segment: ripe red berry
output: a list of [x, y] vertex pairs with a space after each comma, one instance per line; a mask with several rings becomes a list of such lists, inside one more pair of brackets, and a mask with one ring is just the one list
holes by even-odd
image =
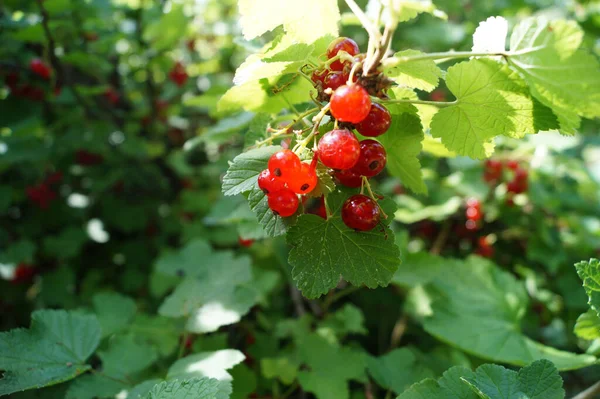
[[467, 199], [466, 203], [468, 208], [474, 208], [481, 209], [481, 204], [479, 200], [476, 198], [472, 197]]
[[330, 88], [334, 91], [341, 86], [346, 84], [349, 77], [349, 75], [344, 73], [340, 71], [335, 71], [328, 74], [323, 80], [323, 85], [324, 89]]
[[528, 176], [528, 171], [525, 169], [517, 167], [514, 171], [515, 175], [514, 176], [514, 180], [517, 181], [523, 182], [527, 180]]
[[[349, 38], [344, 37], [340, 37], [331, 42], [327, 50], [327, 57], [330, 59], [336, 56], [339, 51], [344, 51], [352, 56], [357, 55], [360, 51], [360, 50], [356, 42]], [[331, 70], [341, 71], [344, 67], [343, 63], [339, 60], [335, 60], [330, 66]]]
[[321, 82], [321, 86], [325, 86], [325, 79], [327, 76], [327, 71], [325, 70], [315, 70], [310, 77], [310, 81], [311, 79], [316, 84], [320, 82]]
[[391, 122], [391, 116], [388, 110], [383, 106], [374, 102], [368, 114], [364, 120], [356, 125], [356, 130], [362, 135], [368, 137], [376, 137], [382, 135], [389, 129]]
[[249, 247], [251, 247], [255, 240], [251, 239], [243, 239], [242, 237], [238, 237], [238, 242], [240, 246], [248, 248]]
[[51, 68], [40, 59], [39, 58], [35, 58], [30, 61], [30, 68], [33, 73], [41, 77], [46, 80], [50, 79], [51, 73]]
[[378, 142], [374, 140], [368, 139], [360, 142], [360, 155], [358, 161], [352, 169], [354, 172], [362, 176], [372, 177], [380, 173], [386, 165], [386, 152], [384, 147]]
[[380, 220], [380, 209], [378, 204], [372, 199], [362, 194], [358, 194], [350, 197], [344, 202], [341, 213], [343, 222], [350, 228], [361, 231], [369, 231], [376, 227]]
[[101, 164], [103, 163], [104, 159], [102, 155], [88, 151], [84, 149], [76, 150], [75, 157], [75, 162], [80, 165], [85, 166], [91, 166]]
[[[294, 193], [299, 194], [307, 194], [311, 192], [316, 186], [318, 181], [315, 168], [307, 163], [302, 163], [301, 168], [294, 173], [288, 180], [288, 186]], [[316, 162], [315, 165], [316, 168]]]
[[527, 191], [528, 187], [527, 180], [523, 181], [515, 179], [507, 184], [507, 191], [510, 193], [519, 194], [523, 193]]
[[484, 168], [484, 175], [483, 177], [486, 182], [491, 183], [497, 182], [501, 179], [503, 170], [503, 166], [502, 162], [495, 160], [489, 159], [485, 161]]
[[446, 101], [446, 96], [443, 90], [439, 89], [437, 89], [430, 93], [430, 99], [433, 101]]
[[173, 67], [169, 73], [169, 77], [171, 81], [173, 81], [176, 85], [180, 87], [184, 85], [188, 78], [185, 68], [181, 62], [177, 62]]
[[480, 220], [482, 216], [481, 212], [478, 208], [474, 207], [468, 207], [466, 211], [466, 216], [468, 220], [471, 220], [476, 222]]
[[495, 251], [493, 247], [489, 242], [486, 236], [483, 236], [478, 238], [478, 249], [474, 252], [480, 256], [484, 257], [489, 258], [493, 257]]
[[343, 185], [347, 187], [356, 188], [362, 186], [362, 176], [354, 171], [354, 168], [344, 170], [339, 170], [334, 173], [334, 175], [339, 182]]
[[272, 174], [269, 169], [265, 169], [259, 174], [258, 179], [258, 185], [261, 190], [266, 194], [273, 193], [285, 189], [286, 185], [284, 181], [277, 177]]
[[285, 189], [269, 194], [268, 197], [268, 205], [271, 210], [277, 215], [283, 217], [287, 217], [292, 215], [296, 212], [299, 205], [299, 201], [297, 196], [294, 192], [290, 190]]
[[510, 160], [508, 161], [507, 161], [506, 165], [509, 169], [514, 170], [520, 169], [519, 168], [519, 162], [515, 160]]
[[367, 117], [371, 108], [371, 101], [368, 93], [363, 87], [358, 84], [353, 84], [349, 86], [347, 85], [341, 86], [335, 90], [330, 99], [331, 111], [334, 118], [342, 122], [360, 123]]
[[114, 88], [110, 87], [108, 88], [107, 88], [104, 94], [105, 98], [112, 104], [115, 105], [119, 103], [120, 98], [119, 94]]
[[327, 133], [319, 140], [318, 147], [318, 154], [320, 161], [327, 167], [342, 170], [352, 168], [356, 163], [360, 155], [360, 145], [355, 135], [347, 129], [336, 129]]
[[285, 182], [301, 168], [301, 162], [298, 156], [290, 150], [285, 149], [275, 152], [270, 158], [268, 162], [268, 168], [272, 176], [281, 178]]
[[29, 282], [32, 280], [35, 275], [36, 270], [33, 266], [23, 263], [17, 265], [14, 271], [14, 274], [12, 280], [12, 284], [19, 284]]

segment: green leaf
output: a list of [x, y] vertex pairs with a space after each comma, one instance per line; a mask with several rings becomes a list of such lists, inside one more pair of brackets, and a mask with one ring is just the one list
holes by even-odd
[[347, 385], [349, 380], [365, 381], [366, 355], [348, 348], [334, 346], [322, 337], [315, 334], [311, 334], [302, 338], [297, 342], [299, 359], [308, 366], [309, 370], [301, 370], [298, 374], [298, 379], [304, 390], [315, 394], [318, 399], [344, 399], [349, 398], [349, 390]]
[[[299, 43], [311, 43], [324, 35], [338, 36], [337, 22], [341, 18], [336, 0], [308, 0], [301, 2], [290, 0], [282, 0], [274, 3], [268, 0], [241, 0], [238, 2], [243, 36], [248, 40], [257, 37], [282, 25], [289, 36]], [[311, 21], [311, 28], [306, 30], [306, 21]]]
[[437, 9], [431, 0], [399, 0], [389, 3], [389, 11], [393, 18], [399, 22], [405, 22], [415, 18], [422, 13], [427, 13], [442, 19], [448, 19], [445, 13]]
[[226, 371], [239, 364], [246, 358], [240, 351], [231, 349], [226, 349], [213, 352], [206, 352], [196, 353], [183, 358], [176, 361], [168, 370], [167, 379], [180, 379], [196, 377], [206, 377], [221, 380], [231, 380], [232, 376]]
[[99, 344], [101, 331], [100, 326], [95, 316], [87, 315], [59, 310], [41, 310], [33, 313], [30, 330], [18, 329], [0, 334], [0, 369], [5, 370], [3, 377], [0, 381], [0, 395], [5, 395], [20, 391], [47, 386], [70, 380], [90, 369], [89, 365], [85, 364], [86, 359], [91, 355]]
[[393, 283], [410, 288], [422, 284], [426, 284], [435, 279], [438, 274], [445, 268], [453, 268], [457, 261], [451, 259], [445, 258], [425, 252], [418, 252], [416, 253], [406, 253], [402, 263], [399, 267], [392, 280]]
[[226, 196], [230, 196], [239, 194], [250, 191], [256, 187], [258, 176], [262, 170], [266, 169], [268, 161], [272, 154], [280, 150], [280, 146], [268, 146], [251, 150], [243, 153], [234, 158], [226, 174], [223, 179], [222, 190]]
[[590, 309], [586, 312], [579, 316], [575, 325], [574, 330], [575, 334], [579, 337], [588, 340], [592, 340], [600, 338], [600, 315], [592, 309]]
[[[402, 63], [392, 68], [385, 69], [386, 76], [393, 80], [399, 85], [422, 90], [429, 92], [437, 87], [439, 80], [442, 76], [442, 71], [433, 60], [416, 60]], [[394, 57], [412, 57], [425, 54], [415, 50], [406, 50], [394, 54]]]
[[103, 337], [111, 335], [122, 330], [132, 321], [137, 309], [135, 302], [130, 298], [117, 293], [112, 293], [108, 292], [94, 295], [93, 300], [93, 307], [101, 327]]
[[397, 104], [385, 104], [392, 116], [392, 123], [386, 134], [379, 137], [379, 141], [385, 146], [387, 153], [387, 168], [391, 174], [400, 178], [403, 184], [414, 192], [420, 194], [427, 193], [427, 188], [423, 180], [421, 169], [421, 165], [418, 157], [422, 149], [422, 143], [424, 136], [423, 129], [416, 108], [412, 106], [408, 107]]
[[529, 302], [524, 286], [511, 275], [501, 270], [492, 263], [481, 258], [472, 257], [463, 262], [448, 264], [426, 288], [430, 295], [433, 314], [425, 319], [424, 326], [426, 331], [441, 340], [467, 352], [485, 359], [517, 365], [524, 365], [536, 360], [544, 358], [550, 360], [561, 370], [575, 369], [595, 363], [596, 358], [588, 355], [581, 355], [562, 351], [543, 345], [528, 338], [521, 332], [520, 324]]
[[106, 399], [113, 398], [120, 392], [128, 388], [127, 384], [104, 375], [98, 374], [89, 375], [89, 374], [76, 379], [68, 388], [64, 399]]
[[69, 227], [63, 230], [62, 230], [60, 234], [49, 236], [44, 239], [44, 248], [46, 253], [59, 259], [68, 259], [79, 255], [82, 247], [87, 240], [88, 242], [88, 237], [86, 233], [83, 229], [75, 227]]
[[509, 64], [521, 73], [530, 88], [533, 95], [542, 103], [551, 108], [558, 117], [562, 133], [573, 134], [580, 124], [579, 115], [589, 118], [600, 117], [600, 70], [598, 62], [593, 55], [578, 49], [582, 39], [582, 30], [573, 22], [559, 20], [550, 22], [543, 18], [528, 18], [515, 27], [510, 40], [510, 50], [515, 54], [508, 57]]
[[128, 330], [137, 337], [142, 338], [149, 342], [157, 348], [162, 357], [166, 357], [173, 353], [178, 346], [180, 333], [183, 328], [174, 323], [172, 319], [164, 317], [140, 314], [135, 317]]
[[262, 375], [268, 379], [278, 378], [283, 383], [287, 385], [291, 385], [297, 377], [299, 366], [297, 363], [286, 357], [280, 357], [278, 358], [262, 358], [260, 361]]
[[437, 381], [433, 379], [429, 378], [411, 386], [410, 388], [400, 395], [397, 399], [428, 399], [432, 398], [449, 399], [477, 399], [477, 397], [461, 379], [465, 377], [471, 376], [475, 373], [464, 367], [453, 367], [444, 372], [442, 377]]
[[364, 325], [364, 316], [361, 310], [352, 304], [348, 303], [334, 313], [330, 314], [319, 324], [318, 331], [322, 331], [324, 329], [328, 329], [336, 333], [339, 337], [343, 337], [349, 334], [366, 334], [367, 330]]
[[409, 348], [402, 348], [396, 349], [383, 356], [377, 358], [373, 357], [369, 357], [367, 361], [368, 372], [380, 386], [386, 389], [390, 389], [398, 394], [402, 393], [411, 385], [427, 377], [433, 377], [433, 372], [420, 365], [417, 358]]
[[159, 19], [153, 20], [149, 23], [146, 26], [143, 33], [144, 40], [151, 42], [154, 49], [159, 50], [171, 48], [175, 47], [176, 43], [185, 35], [188, 25], [188, 21], [182, 5], [177, 4], [172, 6], [169, 12], [162, 15]]
[[347, 227], [339, 216], [335, 215], [326, 220], [314, 215], [302, 215], [295, 226], [291, 227], [287, 236], [287, 241], [292, 247], [289, 256], [289, 263], [293, 266], [292, 275], [303, 295], [309, 298], [315, 298], [326, 293], [337, 285], [341, 276], [354, 285], [365, 285], [370, 288], [387, 285], [398, 267], [400, 253], [394, 242], [394, 235], [387, 226], [381, 225], [370, 232], [358, 232]]
[[421, 220], [430, 219], [437, 221], [440, 221], [457, 212], [464, 203], [463, 199], [456, 196], [448, 198], [443, 203], [430, 205], [425, 205], [413, 197], [403, 195], [397, 198], [398, 209], [395, 213], [395, 220], [396, 220], [402, 223], [411, 224]]
[[588, 261], [583, 261], [575, 264], [575, 267], [579, 276], [583, 283], [583, 286], [589, 298], [588, 303], [592, 309], [596, 311], [600, 316], [600, 260], [592, 258]]
[[104, 351], [99, 351], [98, 355], [102, 361], [104, 373], [113, 377], [126, 380], [130, 378], [131, 375], [141, 371], [153, 364], [157, 359], [157, 354], [153, 346], [146, 343], [138, 342], [133, 335], [126, 335], [124, 336], [116, 336], [110, 342], [108, 349]]
[[191, 379], [170, 381], [161, 383], [153, 387], [151, 391], [143, 399], [228, 399], [231, 393], [231, 386], [227, 384], [223, 384], [217, 380], [206, 378], [193, 378]]
[[463, 377], [463, 381], [467, 382], [482, 399], [565, 399], [565, 392], [562, 387], [563, 382], [555, 366], [549, 360], [539, 360], [523, 368], [517, 372], [498, 365], [492, 365], [488, 364], [480, 366], [471, 377]]
[[443, 108], [434, 115], [431, 124], [431, 136], [441, 138], [443, 144], [449, 149], [463, 155], [478, 159], [482, 159], [490, 156], [494, 148], [493, 138], [500, 134], [515, 138], [523, 137], [527, 133], [535, 133], [539, 130], [535, 119], [547, 120], [552, 111], [533, 100], [526, 85], [516, 72], [510, 70], [507, 66], [491, 60], [475, 59], [460, 63], [448, 69], [446, 77], [447, 86], [457, 99], [456, 104]]
[[126, 399], [141, 399], [146, 397], [152, 388], [156, 385], [160, 384], [163, 381], [159, 379], [152, 379], [141, 382], [128, 391]]
[[295, 215], [285, 218], [275, 215], [268, 205], [268, 199], [262, 190], [260, 190], [256, 185], [248, 195], [248, 202], [251, 209], [256, 215], [259, 223], [263, 228], [267, 235], [273, 237], [285, 234], [290, 227], [296, 223], [298, 215], [301, 211], [301, 206]]

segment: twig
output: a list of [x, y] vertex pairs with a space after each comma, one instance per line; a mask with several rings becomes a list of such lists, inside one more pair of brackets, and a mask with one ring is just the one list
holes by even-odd
[[392, 331], [390, 342], [390, 348], [392, 349], [396, 348], [399, 344], [406, 330], [407, 324], [407, 318], [404, 313], [396, 322]]
[[600, 394], [600, 380], [593, 385], [592, 386], [573, 397], [572, 399], [592, 399], [598, 394]]
[[450, 231], [451, 227], [451, 223], [447, 220], [442, 227], [442, 229], [436, 238], [429, 252], [435, 255], [439, 255], [445, 244], [448, 238]]
[[439, 107], [446, 107], [458, 104], [458, 101], [447, 102], [437, 101], [414, 100], [410, 99], [382, 99], [371, 96], [372, 102], [376, 102], [382, 104], [391, 104], [395, 103], [402, 104], [406, 103], [407, 104], [414, 104], [431, 105]]
[[345, 0], [350, 9], [354, 13], [370, 36], [370, 39], [374, 40], [375, 42], [379, 42], [381, 35], [378, 29], [364, 12], [356, 3], [354, 0]]
[[302, 296], [300, 292], [293, 283], [288, 284], [288, 285], [291, 298], [294, 305], [297, 316], [299, 317], [303, 316], [306, 312], [302, 298]]

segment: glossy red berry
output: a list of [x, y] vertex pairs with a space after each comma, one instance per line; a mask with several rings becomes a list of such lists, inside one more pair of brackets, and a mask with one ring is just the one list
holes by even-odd
[[356, 163], [360, 155], [360, 145], [358, 140], [353, 133], [346, 129], [336, 129], [327, 133], [319, 140], [318, 147], [318, 154], [320, 161], [327, 167], [342, 170], [352, 168]]
[[388, 110], [383, 106], [374, 102], [368, 114], [364, 120], [356, 125], [356, 130], [362, 135], [368, 137], [376, 137], [382, 135], [389, 129], [391, 122], [391, 116]]
[[[357, 55], [360, 51], [359, 47], [355, 41], [349, 38], [341, 37], [331, 42], [327, 50], [327, 57], [330, 59], [336, 56], [339, 51], [344, 51], [352, 56]], [[336, 60], [329, 66], [333, 70], [340, 71], [344, 68], [344, 64], [340, 60]]]
[[476, 198], [472, 197], [467, 199], [466, 203], [468, 208], [474, 208], [481, 209], [481, 204], [479, 200]]
[[302, 163], [301, 168], [294, 173], [288, 180], [288, 185], [291, 190], [297, 194], [308, 194], [316, 187], [318, 180], [315, 168], [311, 168], [311, 166], [307, 163]]
[[323, 86], [325, 89], [330, 88], [334, 91], [341, 86], [346, 85], [349, 75], [344, 73], [340, 71], [335, 71], [328, 74], [323, 80]]
[[35, 275], [36, 271], [35, 267], [24, 263], [21, 263], [16, 266], [12, 280], [12, 284], [17, 284], [26, 283], [31, 281]]
[[39, 58], [35, 58], [30, 61], [30, 68], [33, 73], [41, 77], [46, 80], [50, 79], [51, 73], [51, 68], [40, 59]]
[[334, 118], [342, 122], [360, 123], [367, 117], [371, 108], [371, 101], [368, 93], [363, 87], [358, 84], [353, 84], [349, 86], [347, 85], [341, 86], [335, 90], [330, 99], [331, 112]]
[[528, 171], [525, 169], [517, 167], [518, 168], [514, 169], [514, 180], [517, 181], [526, 181], [528, 178]]
[[177, 62], [173, 67], [169, 73], [169, 77], [171, 81], [173, 81], [176, 85], [180, 87], [184, 85], [186, 82], [188, 78], [187, 72], [186, 72], [185, 68], [181, 62]]
[[275, 152], [270, 158], [268, 162], [268, 169], [273, 176], [281, 178], [285, 182], [301, 168], [301, 162], [298, 156], [290, 150], [285, 149]]
[[238, 242], [240, 246], [248, 248], [249, 247], [251, 247], [255, 240], [251, 239], [243, 239], [242, 237], [238, 237]]
[[480, 220], [482, 216], [481, 210], [475, 207], [468, 207], [466, 211], [466, 216], [468, 220], [471, 220], [476, 222]]
[[326, 220], [327, 220], [327, 213], [324, 200], [324, 197], [322, 196], [319, 201], [320, 201], [319, 206], [314, 212], [316, 215]]
[[347, 187], [356, 188], [361, 187], [362, 183], [362, 176], [354, 171], [354, 168], [344, 170], [339, 170], [334, 173], [334, 175], [339, 182], [341, 184]]
[[376, 227], [380, 221], [380, 209], [378, 204], [373, 199], [361, 194], [350, 196], [343, 204], [341, 213], [343, 222], [350, 228], [361, 231], [369, 231]]
[[258, 185], [261, 190], [266, 194], [282, 190], [286, 188], [285, 182], [279, 178], [278, 178], [271, 173], [269, 169], [265, 169], [259, 174], [258, 179]]
[[268, 205], [271, 210], [277, 215], [284, 217], [288, 217], [292, 215], [296, 212], [299, 205], [299, 201], [297, 195], [293, 191], [286, 189], [269, 194], [268, 197]]
[[494, 253], [495, 252], [493, 247], [488, 240], [486, 236], [483, 236], [478, 238], [478, 247], [476, 251], [474, 252], [480, 256], [484, 257], [489, 258], [493, 257]]
[[384, 147], [378, 142], [374, 140], [368, 139], [360, 142], [360, 155], [358, 161], [352, 169], [352, 171], [362, 176], [372, 177], [380, 173], [384, 168], [386, 164], [386, 152]]
[[316, 84], [320, 82], [323, 87], [324, 85], [324, 81], [328, 75], [328, 72], [325, 70], [316, 70], [312, 73], [311, 78], [311, 80]]
[[528, 184], [526, 180], [524, 181], [520, 181], [515, 179], [507, 184], [507, 191], [510, 193], [516, 194], [520, 194], [526, 192], [528, 188]]

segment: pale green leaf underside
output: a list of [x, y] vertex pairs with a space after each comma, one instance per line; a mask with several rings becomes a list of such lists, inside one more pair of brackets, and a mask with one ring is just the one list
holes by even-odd
[[592, 340], [600, 338], [600, 316], [597, 312], [590, 308], [586, 313], [584, 313], [578, 317], [574, 330], [575, 334], [579, 337], [588, 340]]
[[326, 293], [338, 284], [340, 277], [355, 285], [365, 285], [370, 288], [387, 285], [400, 262], [398, 249], [394, 243], [394, 235], [388, 227], [379, 226], [369, 232], [358, 232], [346, 227], [339, 216], [333, 216], [326, 221], [315, 215], [303, 215], [298, 218], [297, 224], [290, 229], [287, 236], [288, 243], [293, 247], [289, 256], [289, 262], [293, 266], [292, 275], [299, 288], [306, 297], [313, 298]]
[[588, 261], [583, 261], [576, 264], [575, 265], [577, 272], [583, 283], [583, 286], [589, 298], [588, 303], [592, 309], [596, 311], [600, 316], [600, 260], [596, 259], [591, 259]]
[[582, 37], [582, 30], [573, 22], [559, 20], [550, 22], [543, 18], [530, 18], [523, 21], [514, 29], [510, 43], [510, 51], [516, 53], [508, 58], [510, 65], [520, 72], [530, 87], [532, 94], [543, 104], [552, 108], [557, 115], [561, 125], [561, 133], [573, 134], [580, 124], [580, 116], [591, 118], [600, 116], [600, 67], [596, 58], [582, 50], [578, 50]]
[[206, 378], [193, 378], [191, 379], [170, 381], [161, 383], [153, 387], [149, 393], [143, 399], [225, 399], [230, 397], [232, 387], [228, 384], [224, 384], [217, 380]]
[[463, 155], [478, 159], [486, 158], [493, 152], [494, 146], [493, 139], [500, 134], [516, 138], [523, 137], [526, 133], [537, 133], [535, 118], [547, 119], [551, 118], [551, 111], [537, 103], [531, 98], [526, 85], [516, 72], [510, 70], [507, 66], [491, 60], [474, 59], [456, 65], [448, 69], [446, 80], [447, 86], [457, 98], [456, 104], [443, 108], [433, 116], [431, 123], [431, 133], [433, 137], [441, 138], [443, 144], [449, 149]]
[[240, 351], [231, 349], [226, 349], [213, 352], [203, 352], [193, 354], [178, 360], [170, 367], [167, 375], [167, 379], [182, 379], [196, 377], [200, 378], [205, 377], [220, 380], [231, 380], [232, 376], [227, 371], [243, 361], [245, 357]]
[[[439, 80], [442, 76], [442, 71], [433, 60], [417, 60], [419, 61], [406, 62], [385, 71], [386, 75], [400, 85], [418, 89], [430, 92], [437, 87]], [[414, 50], [405, 50], [395, 54], [394, 57], [406, 57], [422, 55], [422, 52]]]
[[561, 370], [577, 369], [596, 363], [596, 358], [588, 355], [580, 355], [551, 348], [530, 339], [521, 333], [520, 326], [528, 301], [524, 286], [511, 275], [499, 269], [493, 264], [480, 258], [473, 257], [464, 262], [453, 263], [439, 272], [430, 285], [432, 315], [424, 320], [424, 326], [426, 331], [443, 341], [482, 358], [517, 365], [524, 365], [536, 360], [545, 358], [551, 361]]
[[100, 326], [95, 316], [60, 310], [42, 310], [33, 313], [31, 326], [29, 330], [17, 329], [0, 334], [0, 369], [5, 370], [3, 378], [0, 382], [0, 396], [28, 389], [39, 388], [69, 380], [91, 368], [85, 362], [99, 344], [101, 333]]

